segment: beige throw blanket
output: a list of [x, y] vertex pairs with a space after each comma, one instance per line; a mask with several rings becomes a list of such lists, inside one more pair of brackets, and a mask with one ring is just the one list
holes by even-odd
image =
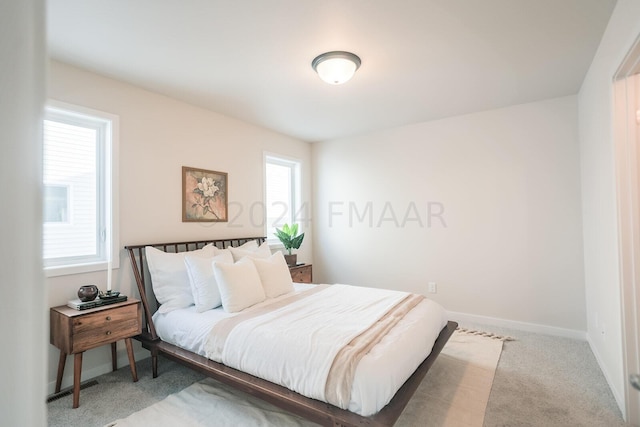
[[351, 390], [356, 369], [359, 362], [369, 351], [373, 347], [413, 308], [425, 298], [420, 295], [410, 294], [395, 306], [373, 325], [351, 341], [348, 345], [342, 348], [337, 355], [331, 367], [325, 388], [326, 401], [341, 408], [347, 408], [351, 399]]
[[237, 315], [218, 322], [212, 329], [205, 345], [207, 357], [248, 373], [284, 386], [306, 396], [328, 402], [344, 409], [348, 408], [351, 398], [351, 389], [358, 362], [402, 317], [423, 300], [423, 296], [394, 291], [341, 285], [317, 287], [266, 306], [246, 310]]

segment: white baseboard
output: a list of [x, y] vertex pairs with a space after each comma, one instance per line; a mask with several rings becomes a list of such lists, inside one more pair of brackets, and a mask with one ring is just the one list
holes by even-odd
[[605, 369], [606, 365], [603, 361], [600, 355], [589, 334], [587, 334], [587, 341], [605, 378], [614, 397], [622, 413], [624, 418], [626, 419], [626, 404], [624, 396], [624, 390], [622, 393], [616, 388], [614, 383], [607, 369]]
[[545, 325], [510, 320], [485, 316], [447, 311], [450, 320], [457, 321], [458, 323], [469, 322], [518, 330], [574, 339], [584, 341], [588, 340], [586, 331], [568, 329]]
[[[109, 362], [89, 369], [83, 369], [81, 375], [82, 382], [86, 381], [101, 375], [112, 371], [112, 364], [110, 360]], [[73, 386], [73, 369], [65, 369], [65, 374], [62, 380], [61, 390]], [[117, 352], [117, 361], [119, 369], [125, 367], [129, 366], [128, 356], [125, 350]], [[144, 359], [150, 357], [150, 351], [141, 348], [133, 353], [136, 361], [139, 361]], [[47, 384], [47, 395], [53, 395], [55, 388], [55, 380]]]

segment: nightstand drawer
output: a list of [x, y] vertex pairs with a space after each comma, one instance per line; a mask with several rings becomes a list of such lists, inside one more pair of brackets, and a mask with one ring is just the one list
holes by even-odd
[[139, 320], [136, 317], [115, 321], [111, 321], [95, 328], [74, 334], [73, 339], [72, 353], [76, 353], [80, 352], [139, 334], [141, 332]]
[[302, 283], [312, 283], [312, 264], [308, 264], [289, 268], [292, 279], [293, 282]]
[[138, 309], [137, 305], [130, 305], [93, 313], [77, 317], [73, 319], [72, 332], [73, 335], [79, 334], [86, 331], [90, 331], [94, 332], [98, 329], [103, 328], [107, 328], [118, 329], [123, 321], [132, 320], [137, 320], [137, 313]]
[[64, 306], [50, 308], [50, 335], [51, 343], [67, 354], [80, 353], [89, 349], [137, 335], [141, 332], [141, 304], [136, 299], [84, 311], [80, 311]]

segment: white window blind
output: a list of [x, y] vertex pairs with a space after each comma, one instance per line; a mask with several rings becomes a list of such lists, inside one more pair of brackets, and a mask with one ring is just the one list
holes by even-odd
[[111, 119], [58, 108], [47, 108], [43, 125], [43, 182], [44, 186], [43, 215], [43, 257], [45, 267], [56, 267], [105, 262], [109, 261], [111, 206], [111, 194], [108, 182], [110, 176], [112, 123]]

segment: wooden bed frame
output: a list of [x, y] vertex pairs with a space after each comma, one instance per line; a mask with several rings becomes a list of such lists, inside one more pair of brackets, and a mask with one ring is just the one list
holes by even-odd
[[151, 316], [159, 306], [152, 289], [144, 252], [145, 246], [152, 246], [167, 252], [185, 252], [199, 249], [208, 244], [212, 244], [221, 249], [242, 244], [255, 239], [259, 244], [265, 242], [265, 237], [246, 237], [248, 238], [225, 239], [125, 246], [129, 254], [134, 275], [143, 306], [143, 333], [135, 338], [141, 342], [143, 347], [151, 351], [153, 378], [158, 376], [158, 354], [187, 366], [208, 376], [312, 421], [327, 426], [392, 426], [398, 418], [418, 386], [456, 328], [458, 323], [450, 321], [440, 333], [430, 354], [396, 393], [392, 400], [383, 409], [373, 416], [365, 417], [317, 400], [305, 397], [286, 388], [229, 367], [163, 341], [158, 336]]

